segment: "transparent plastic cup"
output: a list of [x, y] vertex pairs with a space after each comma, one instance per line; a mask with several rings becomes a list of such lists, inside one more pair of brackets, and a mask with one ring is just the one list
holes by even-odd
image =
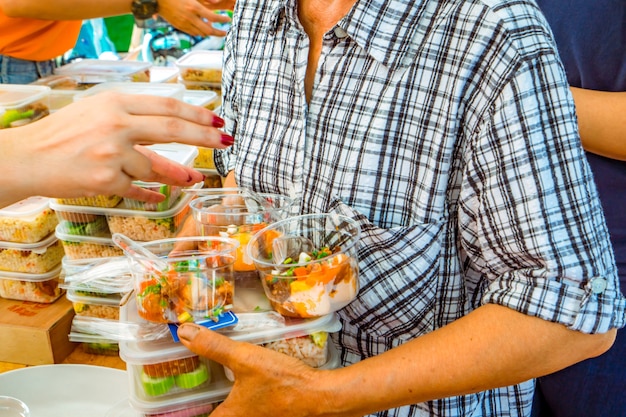
[[263, 228], [288, 216], [292, 206], [293, 202], [289, 197], [277, 194], [260, 194], [245, 189], [231, 188], [209, 190], [203, 189], [198, 190], [202, 196], [189, 202], [198, 235], [203, 236], [218, 236], [231, 238], [237, 240], [240, 244], [234, 266], [236, 276], [252, 273], [256, 276], [256, 270], [253, 262], [246, 254], [246, 246], [252, 235]]
[[348, 217], [332, 214], [312, 214], [287, 218], [270, 225], [255, 234], [250, 240], [247, 247], [248, 255], [259, 273], [265, 293], [273, 308], [283, 316], [306, 318], [318, 317], [337, 311], [355, 299], [359, 289], [357, 244], [360, 238], [360, 229], [357, 223]]
[[151, 322], [164, 323], [174, 323], [215, 319], [232, 305], [234, 292], [234, 283], [233, 268], [239, 244], [236, 240], [212, 236], [205, 237], [183, 237], [157, 240], [140, 244], [146, 249], [156, 256], [158, 260], [137, 253], [129, 257], [130, 261], [138, 313], [140, 317]]

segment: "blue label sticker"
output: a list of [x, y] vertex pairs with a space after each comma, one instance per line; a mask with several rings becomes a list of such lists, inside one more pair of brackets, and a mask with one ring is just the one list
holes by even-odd
[[[218, 316], [218, 320], [216, 321], [209, 319], [204, 321], [196, 322], [194, 323], [212, 330], [220, 329], [222, 328], [236, 325], [238, 322], [238, 317], [232, 312], [228, 311], [223, 313]], [[177, 335], [177, 331], [179, 324], [168, 324], [170, 332], [175, 342], [180, 342], [180, 341]]]

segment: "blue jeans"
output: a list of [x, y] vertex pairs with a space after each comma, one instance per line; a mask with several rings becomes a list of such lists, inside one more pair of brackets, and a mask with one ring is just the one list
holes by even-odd
[[618, 331], [615, 343], [610, 350], [598, 357], [589, 359], [547, 376], [538, 378], [536, 388], [531, 417], [626, 417], [626, 329]]
[[33, 82], [42, 77], [52, 75], [55, 65], [54, 61], [31, 61], [19, 59], [3, 55], [0, 55], [0, 83], [5, 84], [28, 84]]

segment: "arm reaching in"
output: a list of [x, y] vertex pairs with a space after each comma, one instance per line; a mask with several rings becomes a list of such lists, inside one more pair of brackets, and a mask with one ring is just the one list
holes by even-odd
[[178, 332], [183, 344], [193, 351], [228, 366], [235, 374], [235, 384], [227, 399], [213, 412], [212, 417], [229, 417], [251, 415], [259, 417], [342, 416], [359, 416], [392, 407], [513, 384], [555, 371], [571, 364], [602, 353], [609, 348], [614, 339], [615, 331], [593, 335], [571, 331], [561, 325], [528, 316], [499, 305], [486, 305], [449, 325], [382, 354], [347, 367], [334, 370], [317, 370], [308, 367], [298, 360], [262, 347], [233, 341], [227, 337], [190, 323], [181, 325]]
[[[53, 2], [43, 2], [39, 0], [23, 0], [19, 1], [7, 0], [0, 0], [0, 8], [8, 17], [15, 17], [51, 20], [79, 20], [127, 14], [131, 13], [131, 0], [109, 0], [105, 1], [91, 0], [60, 0]], [[216, 9], [234, 5], [234, 1], [200, 2], [196, 0], [159, 0], [159, 13], [165, 20], [178, 29], [193, 36], [225, 36], [225, 32], [212, 27], [212, 22], [219, 22], [224, 23], [230, 21], [229, 17], [215, 13]]]
[[621, 160], [626, 160], [626, 92], [611, 92], [597, 91], [571, 87], [575, 101], [580, 133], [584, 148], [588, 151], [606, 157]]
[[20, 127], [0, 131], [0, 153], [4, 174], [0, 180], [0, 207], [33, 195], [56, 197], [72, 197], [115, 194], [156, 203], [162, 199], [161, 195], [133, 186], [132, 180], [167, 183], [173, 185], [188, 186], [203, 180], [201, 173], [161, 157], [143, 145], [176, 142], [197, 146], [224, 148], [232, 143], [232, 138], [217, 129], [223, 126], [223, 121], [211, 111], [172, 98], [104, 93], [76, 102], [34, 123]]

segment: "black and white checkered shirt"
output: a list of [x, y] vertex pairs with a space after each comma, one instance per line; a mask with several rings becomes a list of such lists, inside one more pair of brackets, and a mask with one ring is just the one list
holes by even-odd
[[[360, 248], [360, 290], [358, 299], [340, 312], [344, 328], [336, 337], [345, 364], [372, 356], [450, 323], [485, 303], [494, 303], [584, 332], [601, 332], [624, 325], [625, 300], [619, 292], [616, 270], [599, 201], [577, 132], [574, 107], [549, 29], [531, 0], [361, 0], [325, 37], [309, 105], [305, 99], [304, 83], [309, 41], [296, 16], [296, 0], [239, 0], [225, 51], [223, 86], [226, 128], [237, 140], [231, 150], [218, 153], [217, 166], [223, 174], [234, 168], [238, 185], [259, 191], [292, 194], [301, 200], [301, 213], [335, 211], [360, 220], [363, 232]], [[533, 380], [519, 385], [381, 412], [379, 416], [521, 416], [530, 414]]]

